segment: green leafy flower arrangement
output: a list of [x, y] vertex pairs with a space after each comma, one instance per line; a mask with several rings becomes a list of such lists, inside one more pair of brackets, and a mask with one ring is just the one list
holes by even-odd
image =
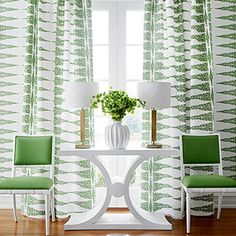
[[94, 108], [98, 108], [99, 104], [101, 104], [102, 109], [102, 113], [110, 115], [113, 120], [116, 121], [122, 121], [123, 118], [129, 113], [133, 114], [135, 109], [137, 108], [144, 107], [146, 102], [141, 100], [137, 98], [133, 98], [129, 97], [127, 93], [125, 91], [108, 89], [110, 90], [107, 92], [99, 93], [95, 96], [93, 97], [91, 107]]

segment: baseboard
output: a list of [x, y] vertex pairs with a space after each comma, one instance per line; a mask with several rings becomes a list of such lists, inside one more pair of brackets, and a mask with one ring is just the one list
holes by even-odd
[[[226, 193], [225, 195], [224, 193], [222, 208], [236, 208], [236, 194], [232, 194]], [[12, 207], [12, 199], [11, 195], [0, 195], [0, 209], [11, 209]], [[16, 195], [16, 205], [18, 209], [20, 209], [21, 201], [21, 195]], [[216, 195], [215, 200], [215, 207], [217, 207], [217, 201], [218, 199]], [[118, 208], [119, 210], [120, 206], [113, 206], [110, 208]], [[121, 206], [122, 209], [124, 207], [122, 206]]]
[[[222, 208], [236, 208], [236, 194], [225, 193], [223, 196]], [[215, 204], [214, 204], [217, 209], [217, 207], [218, 198], [216, 195], [215, 198]]]
[[[12, 196], [10, 195], [0, 195], [0, 209], [11, 209], [13, 205]], [[17, 209], [20, 209], [21, 203], [21, 195], [16, 195], [16, 205]]]

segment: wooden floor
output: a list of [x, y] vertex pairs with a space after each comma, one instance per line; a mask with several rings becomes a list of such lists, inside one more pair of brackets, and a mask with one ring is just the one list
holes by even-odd
[[[223, 209], [221, 219], [220, 221], [216, 220], [216, 216], [206, 217], [192, 217], [191, 236], [232, 236], [236, 235], [236, 209]], [[185, 226], [185, 222], [181, 220], [174, 220], [169, 217], [167, 217], [169, 221], [173, 224], [173, 231], [139, 231], [141, 230], [133, 231], [121, 231], [102, 231], [104, 230], [96, 231], [64, 231], [64, 224], [68, 219], [59, 220], [51, 224], [51, 235], [56, 236], [72, 235], [85, 236], [132, 236], [136, 235], [143, 236], [159, 236], [166, 235], [177, 236], [186, 235]], [[24, 236], [45, 235], [45, 227], [44, 220], [38, 219], [33, 219], [22, 216], [18, 210], [18, 223], [14, 223], [12, 214], [12, 210], [0, 210], [0, 236]]]

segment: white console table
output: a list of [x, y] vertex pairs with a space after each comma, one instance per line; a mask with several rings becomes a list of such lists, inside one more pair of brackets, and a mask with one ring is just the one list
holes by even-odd
[[[178, 156], [180, 151], [173, 149], [146, 149], [141, 149], [114, 150], [100, 149], [88, 149], [64, 150], [60, 152], [60, 156], [77, 156], [90, 161], [98, 167], [104, 176], [105, 182], [107, 187], [106, 194], [103, 201], [99, 202], [97, 206], [88, 212], [77, 214], [71, 214], [70, 218], [64, 226], [64, 230], [84, 230], [107, 229], [125, 230], [132, 229], [139, 230], [137, 229], [154, 230], [171, 230], [172, 226], [166, 219], [164, 214], [155, 212], [148, 212], [133, 204], [130, 197], [129, 188], [132, 175], [136, 168], [144, 161], [159, 155], [168, 157], [169, 156]], [[119, 155], [124, 156], [134, 156], [135, 158], [131, 164], [127, 169], [123, 180], [116, 179], [112, 180], [108, 172], [101, 159], [101, 156], [113, 156]], [[129, 212], [127, 213], [105, 213], [108, 207], [112, 196], [118, 197], [124, 196]]]

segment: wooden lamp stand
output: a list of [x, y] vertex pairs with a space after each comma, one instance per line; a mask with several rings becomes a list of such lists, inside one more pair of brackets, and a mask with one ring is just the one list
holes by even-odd
[[153, 108], [150, 110], [152, 111], [151, 120], [151, 124], [152, 128], [151, 133], [151, 141], [152, 143], [147, 145], [146, 147], [149, 148], [162, 148], [162, 144], [156, 144], [156, 110], [157, 109]]
[[86, 145], [85, 142], [85, 110], [82, 108], [80, 111], [80, 144], [76, 144], [75, 147], [77, 149], [89, 149], [90, 147], [90, 145]]

